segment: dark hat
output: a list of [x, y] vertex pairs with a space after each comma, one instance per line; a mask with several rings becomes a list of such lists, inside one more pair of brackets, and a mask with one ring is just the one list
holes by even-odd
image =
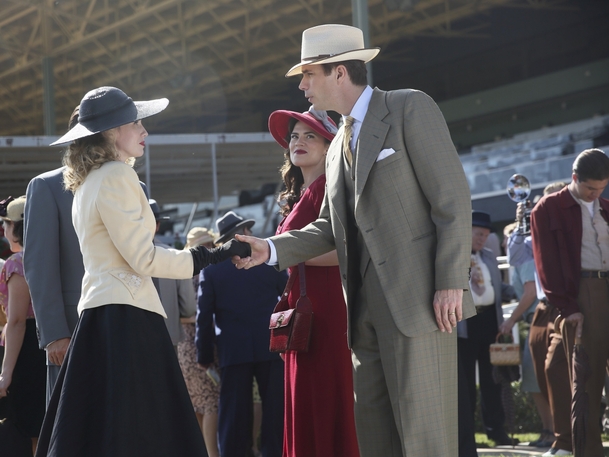
[[482, 211], [472, 210], [472, 226], [480, 227], [485, 228], [491, 229], [491, 219], [490, 214]]
[[284, 148], [288, 148], [288, 143], [286, 139], [289, 132], [289, 122], [292, 118], [305, 123], [315, 131], [329, 141], [332, 141], [337, 131], [337, 127], [334, 121], [328, 117], [326, 111], [318, 111], [310, 109], [309, 111], [302, 113], [284, 110], [278, 110], [271, 113], [268, 122], [268, 127], [271, 134], [278, 144]]
[[165, 98], [148, 101], [134, 101], [121, 90], [115, 87], [103, 86], [88, 92], [81, 101], [79, 106], [78, 123], [59, 139], [50, 145], [57, 145], [67, 143], [72, 141], [149, 117], [163, 111], [170, 102]]
[[157, 202], [153, 199], [149, 199], [149, 201], [150, 207], [154, 215], [156, 221], [163, 220], [168, 220], [171, 219], [167, 216], [160, 217], [160, 208]]
[[221, 235], [215, 240], [216, 244], [222, 243], [229, 240], [233, 234], [240, 230], [243, 227], [251, 228], [255, 224], [255, 220], [251, 219], [245, 220], [234, 212], [230, 211], [225, 214], [225, 215], [218, 219], [216, 223], [218, 233]]

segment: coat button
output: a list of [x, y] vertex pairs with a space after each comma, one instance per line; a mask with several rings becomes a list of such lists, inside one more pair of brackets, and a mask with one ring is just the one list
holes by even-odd
[[343, 274], [342, 277], [345, 281], [347, 279], [346, 274]]

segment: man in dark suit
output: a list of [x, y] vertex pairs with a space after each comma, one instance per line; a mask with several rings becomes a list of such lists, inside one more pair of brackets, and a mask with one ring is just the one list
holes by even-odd
[[365, 49], [362, 31], [350, 26], [327, 24], [303, 31], [301, 62], [288, 71], [287, 76], [303, 74], [299, 87], [316, 110], [334, 110], [343, 115], [343, 124], [329, 148], [326, 161], [327, 193], [318, 220], [303, 229], [272, 237], [269, 242], [251, 237], [238, 237], [252, 245], [252, 257], [235, 261], [238, 267], [245, 268], [267, 261], [283, 269], [336, 248], [348, 311], [348, 341], [353, 353], [356, 424], [361, 457], [457, 456], [457, 364], [456, 333], [452, 331], [459, 320], [474, 314], [468, 283], [471, 205], [468, 184], [441, 112], [430, 97], [416, 90], [383, 91], [367, 87], [365, 62], [377, 56], [379, 49]]
[[[269, 352], [269, 321], [275, 305], [286, 284], [287, 276], [266, 265], [259, 266], [249, 271], [236, 269], [230, 261], [207, 267], [203, 272], [202, 292], [198, 304], [196, 340], [199, 363], [206, 368], [213, 362], [214, 340], [216, 340], [221, 371], [221, 383], [218, 424], [220, 450], [222, 457], [244, 457], [251, 450], [253, 402], [252, 394], [253, 380], [257, 380], [263, 408], [261, 435], [261, 450], [263, 457], [278, 457], [282, 456], [283, 434], [283, 362], [277, 354]], [[251, 234], [250, 228], [256, 221], [243, 219], [231, 211], [217, 221], [219, 235], [216, 243], [223, 243], [232, 239], [235, 233]], [[214, 318], [219, 334], [214, 330]]]
[[[192, 278], [185, 279], [153, 278], [153, 282], [158, 293], [167, 317], [165, 323], [174, 348], [177, 354], [177, 344], [184, 340], [184, 332], [180, 320], [181, 318], [192, 317], [196, 314], [196, 301], [195, 292], [193, 287]], [[162, 221], [170, 218], [161, 216], [159, 204], [153, 199], [149, 199], [150, 206], [156, 221], [156, 232], [154, 240], [155, 246], [159, 246], [165, 248], [171, 248], [167, 244], [163, 243], [158, 237]]]
[[63, 167], [42, 174], [32, 179], [27, 188], [24, 221], [24, 270], [37, 320], [40, 347], [47, 351], [47, 403], [78, 319], [77, 307], [81, 292], [81, 284], [84, 273], [82, 258], [77, 237], [73, 227], [71, 214], [73, 194], [63, 188]]
[[[477, 315], [465, 321], [460, 322], [457, 327], [458, 339], [458, 359], [465, 376], [459, 381], [459, 406], [461, 417], [465, 417], [469, 413], [466, 423], [473, 424], [476, 405], [476, 363], [478, 364], [481, 398], [482, 416], [487, 436], [498, 445], [518, 444], [507, 435], [504, 428], [505, 416], [501, 400], [501, 384], [494, 381], [489, 352], [490, 344], [494, 343], [503, 319], [502, 302], [517, 298], [513, 287], [502, 282], [501, 274], [494, 253], [484, 245], [491, 232], [491, 219], [489, 214], [481, 211], [472, 211], [471, 270], [470, 287], [477, 311]], [[466, 438], [461, 432], [460, 436], [462, 444]], [[462, 449], [460, 457], [467, 455]], [[470, 439], [474, 437], [472, 427]]]
[[[34, 177], [28, 185], [26, 192], [26, 204], [24, 212], [24, 272], [28, 284], [37, 321], [38, 334], [40, 347], [47, 352], [47, 404], [51, 394], [78, 318], [77, 307], [81, 293], [81, 286], [84, 270], [78, 239], [72, 223], [72, 210], [73, 194], [63, 188], [63, 173], [65, 166]], [[68, 124], [68, 130], [78, 123], [79, 105], [71, 114]]]

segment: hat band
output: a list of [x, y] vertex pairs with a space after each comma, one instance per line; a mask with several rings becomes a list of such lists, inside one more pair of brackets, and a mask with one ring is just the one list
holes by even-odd
[[321, 54], [323, 55], [319, 55], [311, 57], [306, 57], [302, 59], [303, 61], [314, 60], [324, 59], [327, 58], [337, 55], [338, 54]]
[[132, 98], [127, 97], [122, 104], [118, 105], [111, 105], [105, 110], [96, 111], [90, 114], [84, 116], [79, 113], [78, 121], [79, 123], [101, 117], [106, 114], [117, 111], [129, 104], [133, 104]]
[[364, 48], [359, 48], [357, 49], [349, 50], [331, 54], [321, 54], [317, 56], [303, 58], [302, 60], [304, 61], [325, 59], [333, 57], [354, 52], [364, 51], [368, 50]]

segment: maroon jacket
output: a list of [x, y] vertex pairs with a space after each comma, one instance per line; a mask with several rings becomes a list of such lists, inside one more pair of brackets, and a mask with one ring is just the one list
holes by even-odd
[[[531, 222], [532, 240], [535, 263], [541, 285], [550, 303], [561, 311], [561, 315], [565, 317], [580, 311], [577, 301], [581, 272], [581, 254], [582, 228], [581, 207], [566, 187], [560, 191], [543, 197], [534, 208], [531, 215]], [[609, 224], [609, 200], [600, 197], [601, 214]]]

